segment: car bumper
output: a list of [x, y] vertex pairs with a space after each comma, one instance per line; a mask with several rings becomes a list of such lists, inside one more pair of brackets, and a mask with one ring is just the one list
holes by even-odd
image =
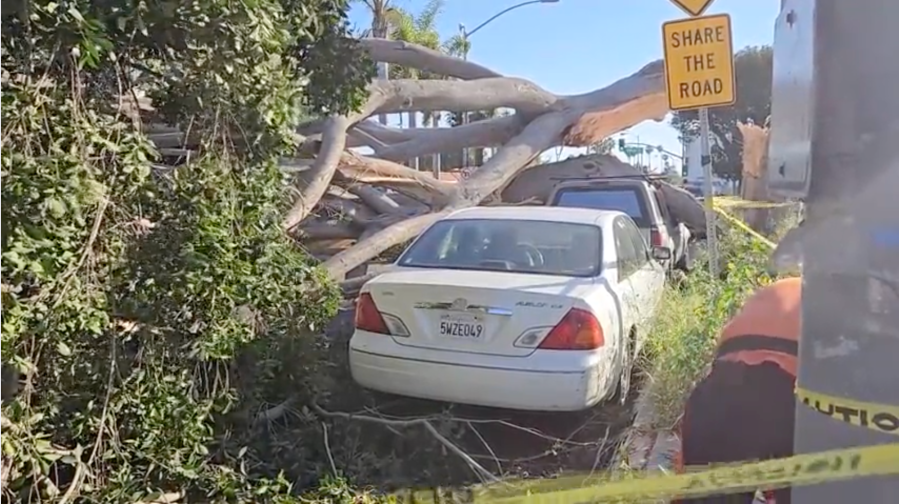
[[[382, 336], [360, 336], [356, 334], [350, 344], [350, 370], [355, 381], [366, 388], [410, 397], [491, 407], [538, 411], [579, 411], [593, 406], [610, 394], [612, 385], [617, 383], [617, 377], [601, 354], [578, 358], [571, 354], [573, 366], [569, 369], [539, 370], [543, 351], [537, 351], [527, 358], [489, 356], [490, 364], [470, 361], [486, 361], [487, 356], [419, 350], [417, 356], [399, 355], [410, 350], [392, 342], [391, 338]], [[367, 346], [359, 340], [384, 340]], [[385, 351], [385, 343], [400, 348], [395, 351]], [[557, 363], [559, 356], [548, 356]]]

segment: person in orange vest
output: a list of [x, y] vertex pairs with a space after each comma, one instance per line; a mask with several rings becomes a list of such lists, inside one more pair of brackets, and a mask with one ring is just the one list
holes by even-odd
[[[678, 462], [681, 471], [686, 467], [792, 457], [795, 408], [795, 388], [799, 336], [801, 331], [801, 278], [793, 277], [779, 280], [756, 291], [726, 325], [721, 332], [715, 358], [710, 372], [695, 388], [689, 396], [680, 425], [682, 448]], [[681, 504], [748, 504], [754, 501], [754, 491], [740, 494], [678, 500]], [[768, 502], [790, 504], [789, 488], [767, 493]]]

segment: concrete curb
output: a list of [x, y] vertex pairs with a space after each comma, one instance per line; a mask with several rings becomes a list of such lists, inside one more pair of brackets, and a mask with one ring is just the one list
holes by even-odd
[[636, 413], [634, 422], [622, 445], [622, 449], [617, 452], [613, 467], [624, 467], [634, 470], [650, 470], [673, 471], [675, 458], [680, 448], [680, 440], [675, 432], [662, 432], [653, 428], [655, 415], [649, 392], [649, 383], [641, 389], [635, 405]]
[[[681, 447], [680, 438], [676, 432], [656, 430], [653, 426], [655, 417], [653, 405], [649, 393], [651, 382], [643, 386], [636, 401], [635, 407], [636, 413], [634, 422], [621, 447], [613, 460], [612, 468], [625, 468], [629, 470], [674, 472], [675, 459]], [[766, 504], [766, 499], [758, 492], [752, 504]], [[668, 502], [659, 499], [659, 503]]]

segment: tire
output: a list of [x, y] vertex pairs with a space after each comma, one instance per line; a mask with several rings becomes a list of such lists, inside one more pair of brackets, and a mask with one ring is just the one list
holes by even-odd
[[684, 249], [683, 255], [679, 259], [675, 265], [675, 269], [681, 271], [685, 273], [689, 273], [693, 269], [692, 250], [692, 244], [687, 244]]
[[633, 378], [636, 357], [635, 353], [636, 341], [636, 332], [633, 327], [629, 332], [628, 339], [626, 343], [626, 349], [624, 353], [624, 363], [614, 395], [612, 396], [612, 400], [620, 404], [624, 404], [628, 399]]

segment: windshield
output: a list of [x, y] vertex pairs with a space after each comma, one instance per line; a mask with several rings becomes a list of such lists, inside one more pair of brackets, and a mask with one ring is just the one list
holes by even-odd
[[403, 253], [397, 262], [398, 266], [442, 268], [484, 271], [502, 271], [550, 275], [587, 277], [599, 275], [601, 262], [601, 229], [593, 225], [561, 222], [505, 219], [452, 219], [438, 222], [431, 227]]
[[557, 193], [553, 206], [614, 210], [620, 211], [630, 216], [638, 226], [645, 227], [649, 225], [644, 199], [639, 196], [637, 189], [609, 188], [573, 188], [563, 190]]

